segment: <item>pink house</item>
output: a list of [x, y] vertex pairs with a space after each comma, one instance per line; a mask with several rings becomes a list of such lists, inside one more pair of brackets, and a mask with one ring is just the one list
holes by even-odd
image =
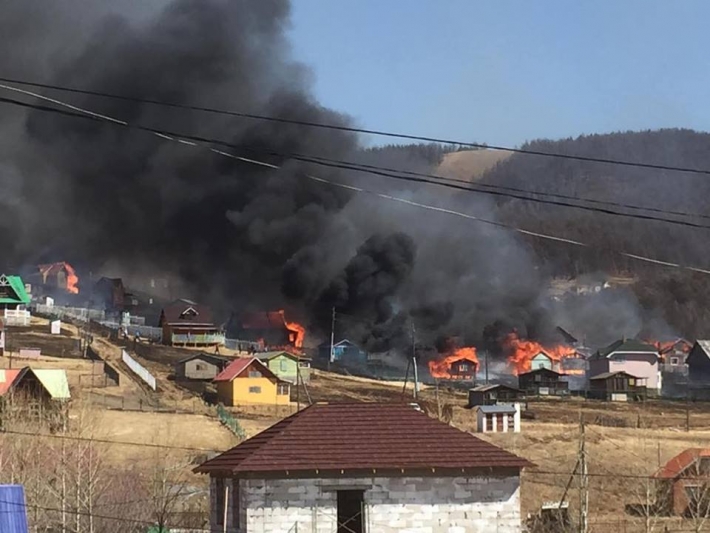
[[647, 389], [661, 391], [661, 378], [659, 366], [659, 353], [657, 348], [652, 345], [635, 340], [622, 339], [596, 352], [589, 360], [589, 370], [588, 377], [592, 378], [601, 374], [623, 371], [633, 377], [645, 379]]

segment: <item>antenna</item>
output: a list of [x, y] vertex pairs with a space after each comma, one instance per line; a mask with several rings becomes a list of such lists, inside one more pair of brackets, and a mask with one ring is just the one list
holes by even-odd
[[415, 328], [413, 320], [411, 324], [412, 332], [412, 360], [414, 380], [414, 387], [413, 396], [415, 400], [418, 399], [418, 391], [419, 387], [418, 378], [418, 373], [416, 357], [416, 343]]

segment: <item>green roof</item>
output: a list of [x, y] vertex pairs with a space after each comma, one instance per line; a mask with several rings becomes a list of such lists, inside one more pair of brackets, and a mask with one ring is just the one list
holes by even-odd
[[657, 348], [652, 345], [633, 339], [621, 339], [608, 346], [599, 350], [597, 353], [597, 358], [605, 358], [616, 352], [647, 352], [658, 353]]
[[2, 274], [0, 277], [0, 304], [30, 304], [30, 298], [25, 289], [22, 279], [18, 276], [9, 276]]
[[283, 355], [289, 358], [294, 360], [307, 359], [306, 357], [300, 356], [287, 351], [269, 351], [267, 352], [257, 353], [253, 356], [262, 361], [268, 361], [279, 356]]

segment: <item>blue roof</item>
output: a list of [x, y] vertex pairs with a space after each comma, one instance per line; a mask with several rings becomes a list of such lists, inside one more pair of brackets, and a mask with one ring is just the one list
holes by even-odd
[[3, 533], [28, 533], [27, 512], [23, 486], [19, 485], [0, 485], [0, 531]]

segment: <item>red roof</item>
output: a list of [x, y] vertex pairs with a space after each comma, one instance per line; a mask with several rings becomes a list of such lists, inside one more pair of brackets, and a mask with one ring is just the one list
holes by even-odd
[[684, 451], [670, 460], [660, 469], [656, 473], [654, 477], [662, 479], [675, 479], [684, 471], [695, 463], [700, 458], [710, 458], [710, 449], [691, 448]]
[[11, 388], [18, 378], [27, 368], [23, 368], [21, 369], [10, 369], [0, 370], [0, 396], [6, 394]]
[[199, 466], [195, 471], [200, 473], [295, 472], [388, 469], [475, 468], [520, 468], [533, 465], [528, 461], [463, 431], [436, 420], [407, 404], [351, 403], [347, 404], [314, 404], [285, 419], [250, 439]]
[[211, 309], [207, 306], [188, 300], [181, 299], [174, 302], [163, 309], [161, 316], [161, 324], [166, 323], [174, 325], [191, 325], [195, 326], [200, 325], [214, 326], [212, 313]]
[[258, 370], [267, 377], [271, 377], [279, 381], [281, 381], [264, 364], [255, 357], [247, 358], [237, 358], [213, 379], [214, 382], [227, 382], [231, 381], [240, 375], [250, 367], [254, 363], [259, 366]]

